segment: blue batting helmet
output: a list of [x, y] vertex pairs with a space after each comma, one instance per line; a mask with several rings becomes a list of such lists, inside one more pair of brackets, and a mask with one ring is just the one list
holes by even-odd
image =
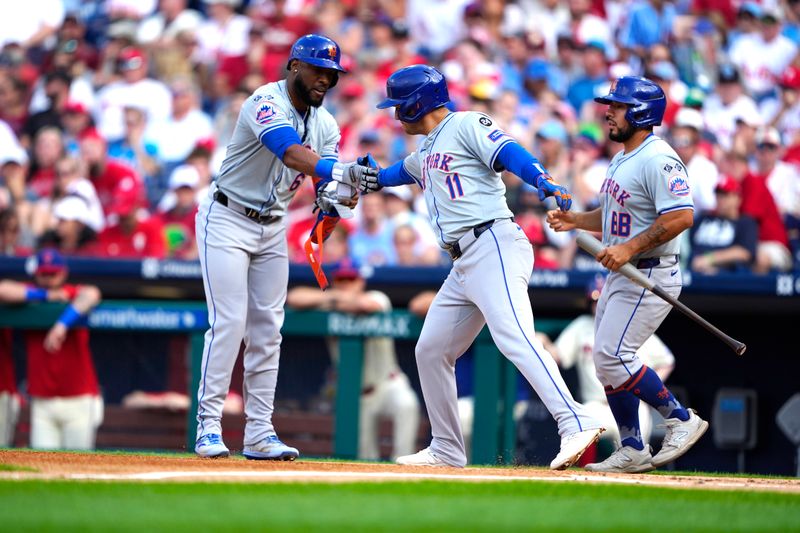
[[387, 97], [376, 106], [380, 109], [399, 106], [399, 118], [404, 122], [413, 123], [418, 121], [426, 114], [436, 109], [444, 106], [450, 101], [446, 81], [442, 73], [433, 67], [425, 65], [412, 65], [398, 70], [389, 77], [386, 85]]
[[660, 125], [666, 108], [666, 97], [661, 87], [652, 81], [645, 78], [630, 76], [626, 76], [617, 79], [612, 85], [609, 94], [594, 99], [597, 103], [606, 104], [618, 102], [628, 106], [625, 118], [632, 127], [639, 128]]
[[292, 47], [290, 56], [287, 65], [287, 70], [292, 60], [298, 60], [316, 66], [335, 70], [346, 73], [347, 71], [340, 65], [341, 57], [341, 52], [340, 48], [336, 42], [324, 36], [315, 34], [308, 34], [298, 39]]

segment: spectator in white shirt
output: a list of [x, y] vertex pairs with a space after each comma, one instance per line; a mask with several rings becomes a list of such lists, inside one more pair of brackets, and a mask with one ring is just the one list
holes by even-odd
[[744, 94], [740, 81], [740, 74], [733, 65], [725, 64], [720, 66], [716, 91], [705, 100], [703, 111], [703, 118], [706, 129], [714, 135], [725, 152], [731, 149], [734, 135], [736, 131], [736, 122], [738, 118], [758, 117], [759, 113], [755, 103], [752, 98]]
[[702, 115], [695, 109], [685, 107], [679, 110], [676, 116], [675, 124], [671, 130], [671, 144], [687, 167], [695, 210], [696, 214], [714, 209], [716, 205], [715, 187], [719, 179], [718, 167], [699, 150], [700, 136], [704, 129]]
[[201, 14], [192, 9], [187, 9], [187, 0], [160, 0], [158, 11], [145, 19], [140, 23], [137, 32], [137, 42], [143, 46], [154, 45], [158, 47], [162, 45], [167, 45], [174, 41], [179, 34], [184, 31], [196, 32], [203, 20]]
[[118, 140], [124, 136], [124, 106], [136, 106], [147, 110], [148, 121], [156, 122], [167, 120], [172, 112], [172, 98], [169, 90], [163, 82], [147, 77], [148, 58], [141, 50], [128, 47], [119, 54], [117, 65], [123, 79], [111, 83], [100, 91], [97, 98], [96, 117], [99, 130], [108, 141]]

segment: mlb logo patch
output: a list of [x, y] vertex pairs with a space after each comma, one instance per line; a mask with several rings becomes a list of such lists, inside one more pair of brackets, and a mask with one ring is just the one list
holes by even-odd
[[256, 122], [261, 125], [265, 124], [269, 122], [275, 117], [276, 113], [273, 107], [265, 103], [260, 106], [257, 110], [256, 115]]
[[505, 134], [502, 130], [496, 129], [489, 134], [488, 137], [492, 142], [496, 142], [499, 139], [505, 135]]
[[673, 196], [682, 197], [688, 196], [690, 193], [690, 189], [689, 184], [685, 176], [681, 174], [673, 174], [669, 179], [668, 183], [668, 187], [670, 192]]

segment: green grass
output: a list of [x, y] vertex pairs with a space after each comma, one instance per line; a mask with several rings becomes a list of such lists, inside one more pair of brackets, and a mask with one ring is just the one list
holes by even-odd
[[139, 483], [0, 481], [0, 522], [6, 531], [198, 531], [247, 530], [289, 532], [294, 531], [345, 531], [349, 532], [412, 531], [442, 532], [503, 531], [656, 531], [785, 532], [800, 531], [800, 496], [793, 494], [734, 491], [682, 490], [650, 487], [524, 482], [479, 483], [426, 481], [401, 483], [319, 484]]
[[38, 470], [33, 468], [17, 465], [0, 463], [0, 472], [38, 472]]

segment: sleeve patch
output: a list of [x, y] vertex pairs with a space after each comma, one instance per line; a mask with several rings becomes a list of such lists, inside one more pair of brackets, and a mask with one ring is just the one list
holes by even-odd
[[256, 122], [261, 125], [267, 124], [275, 118], [277, 113], [274, 107], [265, 102], [259, 106], [256, 111]]
[[485, 116], [481, 116], [479, 119], [480, 124], [486, 127], [488, 127], [492, 126], [492, 122], [489, 118]]
[[[498, 140], [502, 137], [506, 135], [503, 131], [499, 129], [495, 129], [495, 130], [491, 132], [488, 136], [489, 140], [493, 141], [491, 142], [495, 142]], [[489, 121], [489, 124], [491, 124], [491, 121]], [[482, 119], [480, 120], [483, 120], [483, 116]]]
[[671, 194], [677, 197], [687, 197], [690, 193], [690, 189], [689, 184], [686, 178], [682, 173], [675, 172], [668, 177], [668, 187]]

